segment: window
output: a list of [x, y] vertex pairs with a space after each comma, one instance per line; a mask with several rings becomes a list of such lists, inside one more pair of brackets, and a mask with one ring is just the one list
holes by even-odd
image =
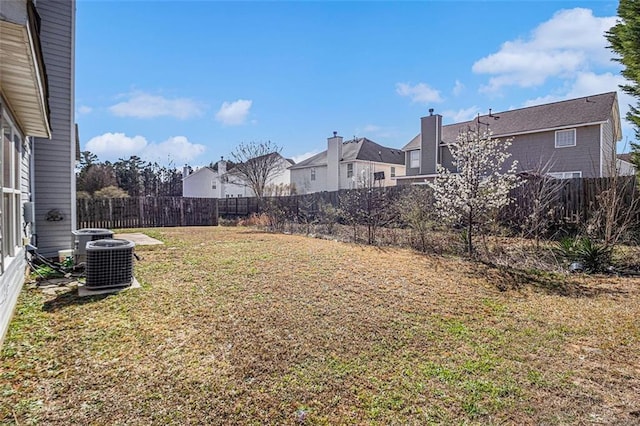
[[576, 145], [576, 129], [570, 129], [568, 130], [555, 131], [555, 148], [571, 147]]
[[410, 151], [410, 163], [409, 167], [412, 168], [419, 168], [420, 166], [420, 150], [412, 150], [414, 151]]
[[316, 179], [316, 172], [315, 168], [312, 168], [310, 174], [311, 172], [311, 178], [310, 176], [311, 181], [315, 181]]
[[212, 181], [212, 189], [215, 189], [213, 190], [217, 189], [217, 186], [215, 181]]
[[396, 168], [393, 166], [391, 166], [390, 169], [390, 177], [392, 177], [392, 178], [396, 176]]
[[2, 231], [1, 250], [2, 258], [16, 255], [16, 248], [21, 245], [21, 189], [20, 191], [22, 137], [7, 115], [5, 113], [2, 117], [1, 141], [2, 143], [1, 159], [2, 169], [2, 202], [0, 206]]
[[556, 172], [548, 173], [547, 175], [553, 178], [560, 179], [582, 178], [582, 172], [580, 171], [570, 171], [568, 172]]
[[354, 173], [353, 172], [353, 163], [348, 163], [347, 166], [347, 178], [352, 178]]

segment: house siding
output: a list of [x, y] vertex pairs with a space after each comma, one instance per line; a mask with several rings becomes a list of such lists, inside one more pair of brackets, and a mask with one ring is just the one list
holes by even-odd
[[[509, 151], [512, 155], [505, 164], [504, 169], [508, 169], [514, 161], [518, 161], [518, 171], [544, 171], [545, 173], [560, 172], [581, 171], [583, 177], [600, 177], [600, 124], [576, 128], [576, 145], [572, 147], [555, 148], [555, 131], [551, 131], [514, 136]], [[442, 166], [454, 171], [453, 159], [448, 147], [443, 146], [441, 153]], [[498, 137], [502, 141], [508, 138]]]
[[[220, 189], [218, 183], [217, 173], [212, 170], [207, 168], [198, 170], [183, 179], [183, 197], [206, 198], [219, 198]], [[216, 189], [211, 188], [214, 181], [216, 184]]]
[[[408, 176], [412, 176], [419, 175], [420, 173], [420, 167], [414, 168], [410, 167], [410, 159], [411, 153], [413, 150], [405, 152], [405, 163], [406, 175]], [[422, 164], [422, 159], [421, 162]]]
[[602, 124], [602, 166], [601, 168], [602, 176], [610, 176], [614, 174], [616, 165], [616, 159], [615, 155], [616, 151], [616, 144], [614, 140], [614, 132], [612, 122], [613, 121], [609, 120], [607, 122]]
[[[37, 245], [41, 255], [54, 258], [59, 250], [72, 248], [71, 231], [76, 228], [75, 199], [75, 176], [74, 169], [76, 153], [74, 118], [74, 89], [75, 1], [38, 0], [36, 6], [41, 18], [41, 31], [40, 36], [49, 84], [49, 99], [52, 136], [51, 140], [37, 138], [34, 144], [33, 198], [35, 203]], [[55, 209], [62, 213], [63, 221], [46, 221], [47, 213]]]
[[[327, 166], [316, 166], [316, 167], [312, 167], [290, 170], [290, 175], [291, 183], [295, 185], [296, 193], [300, 194], [304, 194], [323, 191], [326, 191], [327, 185]], [[316, 172], [316, 181], [311, 181], [311, 168], [315, 168]], [[345, 171], [345, 177], [346, 175], [346, 169]]]
[[542, 170], [546, 172], [558, 172], [581, 171], [583, 177], [598, 177], [600, 168], [600, 125], [594, 125], [576, 128], [576, 145], [572, 147], [555, 148], [555, 131], [551, 131], [515, 136], [509, 151], [512, 155], [509, 162], [517, 160], [519, 164], [518, 170], [522, 171], [533, 170]]
[[3, 341], [16, 305], [18, 296], [24, 283], [26, 264], [25, 256], [23, 246], [16, 252], [16, 256], [9, 261], [5, 260], [5, 270], [0, 279], [0, 345]]

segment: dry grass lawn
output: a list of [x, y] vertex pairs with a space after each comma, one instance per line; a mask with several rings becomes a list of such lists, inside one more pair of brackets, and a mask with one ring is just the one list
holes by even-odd
[[143, 230], [166, 245], [136, 248], [143, 259], [136, 264], [136, 276], [143, 288], [109, 296], [80, 299], [73, 292], [55, 297], [25, 288], [0, 356], [0, 420], [20, 424], [400, 424], [638, 424], [640, 420], [640, 279], [551, 275], [497, 270], [455, 258], [424, 256], [405, 249], [360, 246], [300, 236], [263, 233], [255, 229], [210, 227]]

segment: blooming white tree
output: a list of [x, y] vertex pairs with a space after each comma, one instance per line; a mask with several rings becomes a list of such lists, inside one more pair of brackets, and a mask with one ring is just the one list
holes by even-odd
[[452, 172], [438, 164], [438, 175], [430, 185], [434, 192], [436, 211], [443, 219], [451, 223], [461, 223], [465, 225], [467, 253], [472, 256], [474, 251], [473, 240], [474, 231], [487, 222], [493, 213], [510, 202], [509, 192], [519, 185], [520, 181], [516, 174], [517, 162], [515, 161], [505, 170], [505, 162], [512, 155], [508, 152], [512, 139], [502, 140], [493, 138], [490, 130], [482, 131], [479, 126], [475, 129], [468, 129], [458, 135], [456, 142], [449, 146], [457, 172]]

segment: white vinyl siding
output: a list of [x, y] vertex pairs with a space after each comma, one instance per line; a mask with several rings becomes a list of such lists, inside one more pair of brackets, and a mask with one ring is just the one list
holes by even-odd
[[[35, 205], [37, 245], [40, 254], [46, 257], [56, 257], [59, 250], [70, 249], [72, 245], [71, 231], [76, 229], [75, 184], [75, 156], [74, 77], [75, 63], [74, 50], [75, 38], [74, 34], [76, 1], [37, 0], [36, 7], [41, 19], [41, 28], [40, 35], [47, 75], [49, 92], [50, 119], [52, 134], [51, 139], [36, 138], [32, 147], [33, 165], [33, 181], [32, 192]], [[51, 220], [51, 213], [60, 213], [62, 220]]]
[[558, 148], [571, 147], [576, 145], [576, 129], [570, 129], [568, 130], [561, 130], [555, 132], [555, 147]]

